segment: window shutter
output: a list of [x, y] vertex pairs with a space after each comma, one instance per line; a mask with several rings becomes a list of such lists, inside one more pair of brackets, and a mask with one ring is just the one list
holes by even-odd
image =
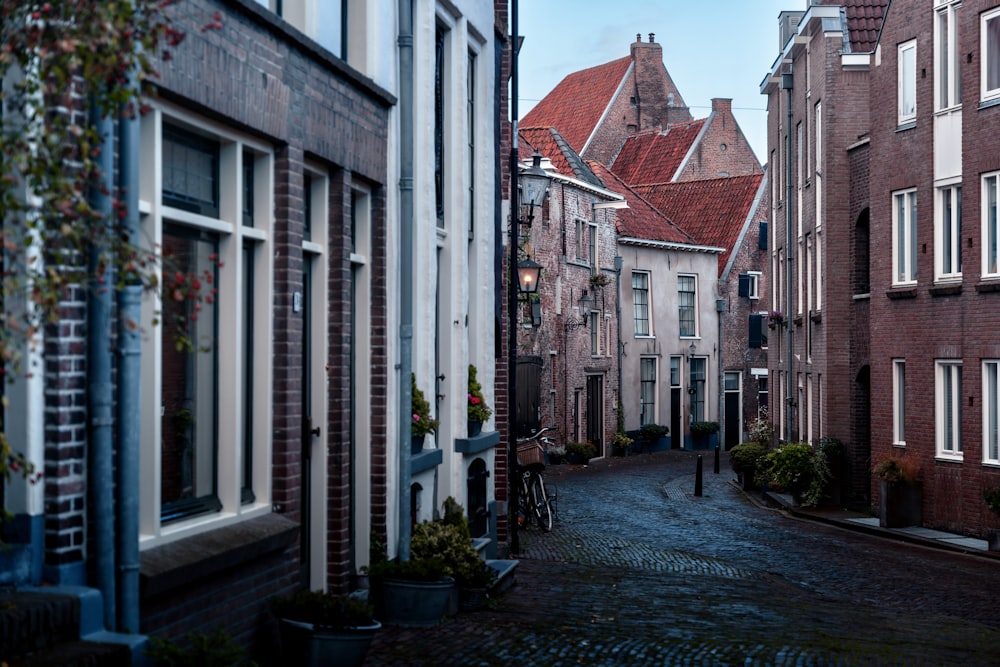
[[763, 317], [759, 314], [751, 314], [749, 317], [749, 327], [748, 346], [751, 348], [761, 348], [762, 344], [763, 326]]
[[743, 273], [739, 275], [738, 292], [739, 297], [750, 297], [750, 277], [747, 273]]
[[768, 249], [768, 221], [761, 221], [759, 228], [759, 249], [766, 250]]

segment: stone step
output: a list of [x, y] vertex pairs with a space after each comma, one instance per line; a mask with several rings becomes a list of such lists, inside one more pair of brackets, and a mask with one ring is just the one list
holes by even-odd
[[100, 643], [84, 640], [77, 640], [43, 648], [29, 654], [12, 658], [4, 663], [13, 667], [132, 667], [132, 653], [127, 645], [122, 644]]
[[478, 538], [472, 538], [472, 545], [474, 549], [480, 556], [483, 560], [487, 560], [486, 554], [493, 541], [487, 537], [480, 537]]
[[511, 559], [492, 559], [486, 561], [487, 565], [497, 572], [497, 580], [490, 592], [495, 596], [509, 589], [514, 583], [516, 567], [518, 567], [519, 561]]

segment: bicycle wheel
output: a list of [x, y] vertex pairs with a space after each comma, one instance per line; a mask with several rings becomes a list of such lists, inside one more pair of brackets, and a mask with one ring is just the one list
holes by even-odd
[[519, 528], [523, 528], [528, 525], [532, 512], [529, 508], [531, 500], [529, 496], [528, 486], [526, 482], [522, 479], [519, 490], [517, 505], [517, 509], [515, 519]]
[[547, 532], [551, 532], [553, 525], [553, 518], [550, 503], [545, 490], [543, 478], [537, 474], [532, 476], [531, 489], [532, 503], [534, 506], [536, 520], [540, 528]]

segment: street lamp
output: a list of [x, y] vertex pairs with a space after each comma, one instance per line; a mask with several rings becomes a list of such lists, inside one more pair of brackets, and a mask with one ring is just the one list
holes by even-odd
[[[507, 512], [510, 535], [510, 550], [515, 554], [520, 552], [517, 516], [520, 470], [517, 460], [517, 330], [518, 304], [521, 293], [532, 294], [537, 293], [541, 265], [530, 259], [519, 261], [519, 229], [521, 224], [530, 225], [534, 217], [534, 208], [542, 206], [551, 178], [548, 173], [540, 167], [541, 157], [537, 152], [533, 155], [532, 165], [522, 170], [518, 165], [517, 106], [517, 48], [511, 48], [511, 65], [512, 79], [510, 107], [513, 121], [511, 125], [512, 131], [510, 165], [511, 174], [517, 174], [517, 179], [511, 178], [511, 210], [508, 307], [508, 435], [508, 505]], [[513, 0], [511, 26], [513, 38], [517, 41], [517, 0]], [[524, 196], [523, 205], [528, 209], [524, 220], [521, 216], [521, 192]]]

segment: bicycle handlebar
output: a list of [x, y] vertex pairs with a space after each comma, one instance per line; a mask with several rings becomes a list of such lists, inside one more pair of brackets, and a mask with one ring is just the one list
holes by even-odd
[[521, 444], [533, 441], [539, 438], [543, 434], [547, 432], [556, 430], [556, 425], [544, 427], [534, 433], [530, 436], [523, 438], [518, 438], [517, 443]]

